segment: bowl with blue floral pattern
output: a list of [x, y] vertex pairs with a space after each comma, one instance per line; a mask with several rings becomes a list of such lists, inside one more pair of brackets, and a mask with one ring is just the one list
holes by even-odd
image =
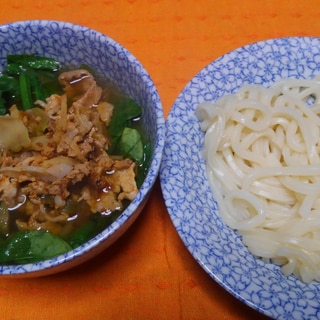
[[[59, 21], [32, 20], [8, 23], [0, 26], [0, 87], [0, 147], [1, 151], [0, 188], [1, 217], [0, 256], [0, 277], [37, 277], [66, 270], [94, 257], [112, 244], [127, 231], [139, 215], [147, 201], [158, 174], [164, 145], [165, 124], [161, 101], [153, 80], [138, 59], [120, 44], [106, 35], [85, 26]], [[48, 74], [46, 68], [58, 73]], [[82, 231], [76, 232], [78, 225]]]

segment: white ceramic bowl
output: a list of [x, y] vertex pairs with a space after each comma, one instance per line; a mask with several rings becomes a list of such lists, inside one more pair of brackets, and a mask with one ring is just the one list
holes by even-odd
[[3, 69], [8, 54], [32, 54], [54, 58], [65, 65], [73, 65], [88, 64], [106, 78], [114, 81], [119, 88], [139, 104], [143, 108], [142, 119], [153, 148], [151, 163], [146, 177], [136, 197], [118, 219], [102, 232], [83, 245], [67, 253], [45, 261], [16, 266], [12, 265], [0, 266], [0, 276], [13, 277], [27, 277], [47, 275], [65, 270], [84, 262], [102, 252], [122, 235], [132, 224], [138, 216], [145, 204], [158, 174], [164, 145], [164, 117], [161, 102], [155, 85], [147, 72], [137, 59], [121, 45], [105, 35], [86, 27], [65, 22], [56, 21], [34, 20], [17, 22], [0, 26], [0, 68]]

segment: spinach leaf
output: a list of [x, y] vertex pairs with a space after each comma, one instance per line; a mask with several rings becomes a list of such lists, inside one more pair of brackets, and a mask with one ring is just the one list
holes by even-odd
[[8, 55], [6, 69], [0, 76], [0, 115], [3, 115], [7, 113], [10, 106], [15, 103], [19, 109], [26, 110], [34, 107], [33, 103], [37, 100], [43, 100], [52, 94], [62, 92], [61, 86], [57, 83], [57, 72], [59, 69], [59, 62], [53, 59], [39, 56], [25, 55]]
[[19, 76], [20, 91], [20, 95], [21, 95], [23, 109], [26, 110], [31, 108], [33, 103], [31, 95], [31, 87], [30, 80], [26, 73], [21, 73]]
[[15, 99], [19, 98], [20, 95], [19, 80], [11, 76], [5, 74], [1, 74], [3, 75], [0, 75], [0, 115], [4, 115], [6, 114], [9, 107], [14, 103]]
[[127, 125], [129, 120], [139, 117], [141, 114], [141, 108], [136, 102], [129, 98], [127, 98], [122, 100], [116, 105], [115, 106], [111, 120], [109, 126], [109, 131], [110, 135], [116, 137], [121, 136], [124, 129]]
[[55, 71], [55, 70], [59, 69], [60, 65], [59, 62], [54, 59], [41, 56], [21, 54], [22, 55], [16, 54], [18, 55], [8, 55], [7, 58], [7, 66], [6, 68], [8, 73], [13, 72], [22, 72], [29, 68]]
[[143, 144], [141, 136], [139, 132], [135, 129], [126, 127], [124, 129], [119, 142], [119, 147], [121, 154], [125, 157], [127, 157], [136, 162], [139, 164], [141, 164], [143, 160], [144, 152]]
[[139, 189], [140, 188], [146, 176], [148, 171], [152, 153], [152, 147], [150, 142], [146, 142], [143, 146], [143, 159], [142, 163], [138, 166], [138, 173], [136, 178], [136, 182]]
[[66, 240], [72, 248], [75, 248], [81, 245], [90, 239], [95, 235], [95, 222], [93, 221], [87, 221], [86, 223], [69, 236]]
[[57, 236], [47, 232], [35, 231], [22, 231], [16, 233], [9, 237], [1, 247], [0, 254], [0, 262], [5, 263], [29, 263], [43, 260], [51, 258], [64, 253], [72, 249], [70, 245], [65, 241]]
[[96, 214], [91, 217], [91, 220], [88, 221], [71, 234], [67, 236], [65, 240], [69, 243], [72, 248], [75, 248], [83, 244], [95, 236], [102, 231], [107, 227], [114, 221], [118, 218], [122, 211], [115, 211], [108, 215], [103, 215], [99, 213]]

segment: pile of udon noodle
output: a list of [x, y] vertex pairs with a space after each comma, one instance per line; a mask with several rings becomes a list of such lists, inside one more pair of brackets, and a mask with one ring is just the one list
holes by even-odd
[[24, 215], [15, 221], [20, 230], [46, 230], [58, 235], [64, 233], [65, 222], [74, 218], [68, 212], [68, 202], [71, 198], [73, 203], [85, 202], [88, 208], [87, 212], [108, 214], [115, 210], [121, 210], [124, 199], [132, 200], [138, 192], [135, 180], [135, 165], [130, 159], [115, 159], [109, 156], [106, 151], [110, 143], [106, 130], [113, 111], [114, 106], [102, 100], [103, 92], [89, 72], [80, 69], [62, 73], [59, 77], [59, 81], [63, 84], [65, 93], [61, 95], [53, 94], [44, 101], [37, 101], [38, 107], [21, 112], [14, 104], [10, 109], [10, 115], [2, 116], [0, 120], [0, 126], [5, 133], [0, 136], [1, 151], [0, 158], [0, 201], [6, 205], [11, 211], [23, 205]]
[[267, 88], [256, 85], [245, 85], [234, 94], [229, 94], [212, 103], [204, 102], [197, 107], [197, 116], [205, 133], [203, 152], [206, 163], [208, 180], [219, 206], [219, 213], [226, 224], [239, 232], [245, 245], [251, 253], [267, 262], [272, 262], [280, 266], [283, 274], [287, 276], [293, 274], [306, 283], [313, 281], [320, 281], [320, 112], [320, 77], [309, 80], [284, 79]]

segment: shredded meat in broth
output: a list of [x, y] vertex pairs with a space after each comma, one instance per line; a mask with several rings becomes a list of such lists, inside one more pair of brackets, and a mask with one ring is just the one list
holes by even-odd
[[14, 105], [10, 109], [10, 115], [2, 117], [0, 125], [10, 127], [8, 137], [0, 137], [0, 201], [5, 203], [9, 211], [19, 207], [23, 207], [23, 214], [15, 221], [19, 230], [46, 230], [56, 234], [63, 233], [64, 224], [73, 218], [74, 212], [68, 210], [69, 203], [83, 203], [89, 208], [91, 213], [101, 212], [108, 213], [122, 208], [124, 199], [133, 200], [138, 191], [135, 179], [135, 163], [129, 159], [115, 159], [109, 156], [106, 151], [110, 144], [106, 130], [113, 111], [113, 105], [105, 101], [101, 101], [102, 90], [88, 71], [79, 69], [62, 73], [59, 77], [59, 82], [63, 84], [65, 93], [61, 95], [55, 94], [48, 97], [46, 101], [37, 101], [38, 107], [25, 111], [20, 111]]

